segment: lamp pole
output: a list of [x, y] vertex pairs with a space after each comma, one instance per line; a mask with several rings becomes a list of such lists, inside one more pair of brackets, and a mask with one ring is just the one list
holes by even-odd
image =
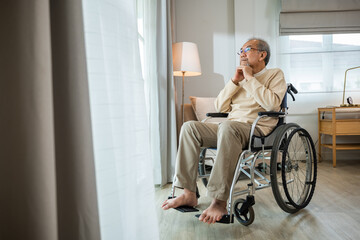
[[197, 45], [191, 42], [180, 42], [176, 43], [173, 43], [172, 47], [173, 57], [173, 76], [182, 76], [182, 88], [181, 111], [181, 125], [183, 124], [185, 119], [184, 112], [184, 87], [185, 83], [184, 82], [185, 76], [197, 76], [201, 75], [201, 69], [200, 62]]
[[182, 113], [181, 117], [182, 121], [182, 126], [184, 122], [184, 81], [185, 71], [182, 71], [182, 102], [181, 113]]
[[351, 68], [350, 68], [345, 71], [344, 83], [343, 96], [342, 104], [339, 106], [344, 107], [348, 106], [345, 104], [344, 103], [345, 96], [346, 80], [346, 76], [348, 71], [351, 70], [355, 69], [360, 68], [360, 66], [355, 67]]

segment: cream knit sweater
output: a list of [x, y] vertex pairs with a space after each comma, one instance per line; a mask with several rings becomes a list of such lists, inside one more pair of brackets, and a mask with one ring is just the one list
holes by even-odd
[[[258, 116], [258, 112], [265, 111], [279, 111], [282, 100], [286, 92], [286, 83], [283, 72], [279, 69], [267, 69], [265, 68], [252, 78], [246, 81], [246, 80], [241, 81], [237, 86], [230, 80], [219, 94], [215, 101], [215, 109], [219, 112], [229, 112], [228, 120], [250, 123], [253, 123]], [[278, 119], [276, 118], [265, 117], [260, 120], [257, 125], [265, 135], [271, 132], [274, 127], [276, 126]]]

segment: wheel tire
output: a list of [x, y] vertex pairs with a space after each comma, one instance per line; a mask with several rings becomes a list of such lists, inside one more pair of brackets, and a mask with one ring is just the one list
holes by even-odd
[[242, 225], [247, 226], [253, 223], [253, 222], [255, 218], [255, 214], [252, 206], [251, 205], [248, 209], [248, 213], [245, 216], [240, 214], [240, 209], [242, 205], [245, 201], [245, 199], [239, 199], [235, 201], [234, 206], [234, 213], [236, 218]]
[[299, 125], [294, 123], [290, 123], [279, 126], [279, 131], [274, 141], [271, 154], [270, 167], [270, 175], [272, 191], [275, 199], [280, 208], [284, 211], [290, 213], [295, 213], [300, 209], [295, 208], [289, 201], [285, 193], [282, 182], [281, 170], [285, 167], [281, 164], [279, 169], [278, 164], [282, 159], [282, 153], [286, 143], [286, 141], [291, 132], [299, 127]]
[[[199, 175], [203, 175], [207, 174], [206, 168], [205, 161], [206, 152], [207, 148], [203, 148], [205, 149], [202, 149], [200, 153], [200, 157], [198, 169]], [[203, 178], [201, 179], [205, 187], [206, 187], [208, 183], [208, 179], [207, 178]]]
[[304, 128], [298, 128], [291, 132], [284, 147], [282, 159], [282, 166], [286, 166], [282, 170], [282, 180], [285, 194], [290, 203], [297, 209], [301, 209], [307, 206], [311, 200], [315, 189], [317, 170], [317, 164], [315, 147], [310, 135]]

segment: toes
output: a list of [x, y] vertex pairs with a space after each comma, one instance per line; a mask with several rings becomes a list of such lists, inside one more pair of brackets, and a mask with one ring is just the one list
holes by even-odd
[[223, 212], [217, 211], [212, 211], [207, 209], [205, 210], [204, 210], [202, 214], [199, 216], [199, 220], [205, 223], [211, 224], [221, 220], [224, 214]]
[[206, 216], [203, 220], [204, 223], [208, 222], [210, 218], [210, 216]]
[[167, 210], [171, 208], [171, 202], [168, 200], [167, 200], [162, 204], [161, 208], [164, 210]]
[[164, 208], [164, 206], [168, 205], [168, 200], [167, 200], [165, 201], [164, 201], [161, 207]]
[[207, 215], [206, 210], [200, 215], [199, 220], [201, 221], [205, 220], [204, 219]]

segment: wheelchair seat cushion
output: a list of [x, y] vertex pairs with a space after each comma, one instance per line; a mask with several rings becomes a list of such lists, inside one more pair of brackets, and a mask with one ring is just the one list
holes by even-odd
[[267, 149], [271, 149], [273, 145], [273, 143], [277, 134], [280, 130], [282, 125], [278, 126], [276, 126], [276, 128], [266, 136], [256, 136], [254, 135], [252, 140], [251, 149], [258, 150], [262, 148], [262, 143], [261, 139], [264, 138], [264, 148]]

